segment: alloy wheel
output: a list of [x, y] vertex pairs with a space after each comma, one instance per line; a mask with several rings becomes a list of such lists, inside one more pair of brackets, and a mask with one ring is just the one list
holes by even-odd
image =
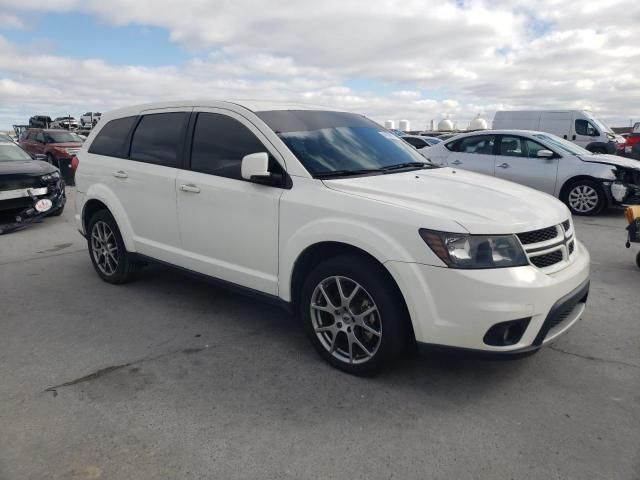
[[349, 364], [362, 364], [373, 358], [380, 346], [382, 335], [382, 321], [380, 312], [372, 297], [361, 284], [351, 279], [343, 276], [332, 276], [324, 279], [316, 286], [311, 297], [310, 309], [312, 326], [322, 346], [335, 358], [342, 362]]
[[96, 264], [101, 272], [105, 275], [110, 276], [114, 274], [118, 268], [119, 256], [118, 248], [115, 234], [107, 223], [101, 220], [96, 222], [93, 226], [91, 234], [91, 246], [92, 254]]
[[587, 213], [595, 209], [599, 200], [599, 194], [594, 188], [588, 185], [578, 185], [569, 192], [568, 199], [570, 206], [576, 211], [582, 213]]

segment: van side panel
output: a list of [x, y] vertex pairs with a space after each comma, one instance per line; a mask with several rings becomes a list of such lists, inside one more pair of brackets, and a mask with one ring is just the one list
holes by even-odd
[[520, 130], [538, 130], [541, 112], [537, 111], [498, 111], [495, 115], [493, 125], [493, 129]]
[[573, 113], [570, 111], [546, 111], [541, 113], [540, 126], [538, 130], [553, 134], [565, 139], [569, 139], [573, 133], [572, 121]]

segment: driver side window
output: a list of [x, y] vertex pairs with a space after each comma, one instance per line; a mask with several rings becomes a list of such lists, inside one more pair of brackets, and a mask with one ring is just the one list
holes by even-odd
[[598, 136], [599, 134], [598, 130], [589, 122], [583, 119], [576, 119], [575, 122], [575, 128], [576, 134], [586, 136]]
[[45, 140], [44, 135], [42, 132], [38, 132], [35, 137], [35, 141], [39, 143], [45, 143]]

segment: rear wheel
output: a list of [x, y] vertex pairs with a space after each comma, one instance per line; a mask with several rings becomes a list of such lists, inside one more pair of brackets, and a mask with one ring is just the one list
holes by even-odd
[[584, 179], [576, 181], [567, 187], [563, 199], [573, 214], [586, 216], [599, 214], [605, 206], [606, 200], [604, 192], [599, 184], [591, 180]]
[[375, 373], [394, 359], [404, 345], [407, 335], [406, 310], [396, 289], [383, 267], [368, 259], [355, 256], [340, 256], [328, 260], [320, 264], [310, 273], [303, 286], [300, 299], [300, 313], [307, 333], [313, 345], [323, 358], [335, 367], [351, 374], [364, 375]]
[[101, 278], [108, 283], [119, 284], [125, 283], [136, 279], [141, 268], [141, 263], [136, 261], [126, 249], [119, 230], [114, 218], [107, 210], [100, 210], [93, 215], [88, 223], [87, 235], [88, 247], [91, 260], [96, 271]]

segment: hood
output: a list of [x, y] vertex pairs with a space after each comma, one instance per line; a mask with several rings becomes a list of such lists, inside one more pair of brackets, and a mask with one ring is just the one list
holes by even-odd
[[409, 209], [425, 216], [425, 225], [419, 225], [428, 229], [428, 217], [443, 219], [456, 222], [472, 234], [505, 234], [518, 233], [543, 228], [558, 224], [569, 218], [570, 214], [566, 206], [554, 197], [518, 184], [471, 172], [445, 168], [391, 174], [339, 179], [324, 180], [325, 185], [332, 189]]
[[597, 163], [630, 168], [640, 170], [640, 161], [632, 159], [614, 155], [579, 155], [578, 157], [583, 161], [590, 163]]
[[23, 161], [0, 161], [0, 177], [7, 175], [30, 176], [40, 176], [57, 171], [57, 168], [46, 162], [34, 160], [27, 160]]

